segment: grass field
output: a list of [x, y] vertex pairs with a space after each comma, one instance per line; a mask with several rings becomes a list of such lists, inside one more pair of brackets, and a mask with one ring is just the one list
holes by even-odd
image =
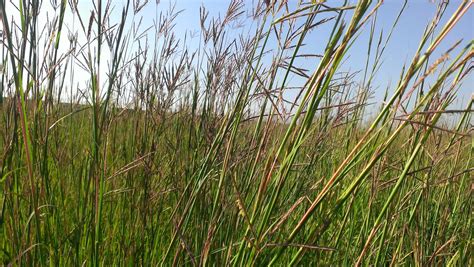
[[[75, 1], [57, 1], [45, 23], [43, 6], [34, 1], [0, 2], [0, 15], [2, 19], [0, 125], [0, 265], [27, 266], [119, 266], [124, 265], [293, 266], [470, 266], [474, 265], [473, 189], [473, 98], [467, 99], [465, 107], [455, 107], [461, 85], [473, 75], [473, 39], [445, 44], [445, 37], [472, 6], [472, 1], [456, 1], [454, 12], [447, 12], [443, 2], [419, 39], [417, 49], [386, 89], [373, 85], [392, 41], [392, 33], [407, 30], [397, 27], [407, 5], [401, 1], [391, 27], [381, 30], [378, 26], [378, 10], [383, 2], [364, 0], [335, 3], [311, 1], [287, 8], [282, 2], [267, 1], [257, 4], [230, 1], [227, 13], [212, 18], [202, 7], [200, 35], [191, 41], [175, 35], [174, 26], [181, 21], [177, 10], [168, 9], [156, 17], [154, 27], [138, 31], [143, 5], [135, 0], [117, 4], [98, 0], [89, 14], [80, 11]], [[314, 51], [306, 38], [322, 27], [330, 29], [322, 51]], [[341, 69], [353, 53], [363, 53], [367, 60], [364, 69], [353, 73]], [[381, 105], [371, 105], [375, 89], [384, 96]], [[234, 26], [243, 20], [253, 20], [251, 28]], [[365, 51], [351, 49], [356, 41], [365, 43]], [[311, 61], [310, 69], [299, 66], [301, 59]], [[74, 17], [75, 29], [65, 23]], [[450, 48], [440, 52], [441, 44]]]

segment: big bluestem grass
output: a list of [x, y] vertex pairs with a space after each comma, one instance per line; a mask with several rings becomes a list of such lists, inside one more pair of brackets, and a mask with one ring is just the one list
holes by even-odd
[[[292, 6], [282, 1], [263, 1], [254, 5], [233, 0], [224, 14], [213, 18], [204, 6], [200, 10], [199, 33], [177, 36], [176, 24], [183, 23], [174, 5], [156, 11], [155, 18], [143, 18], [143, 11], [158, 3], [95, 1], [87, 14], [76, 1], [52, 1], [45, 20], [46, 1], [0, 1], [0, 14], [2, 20], [0, 114], [0, 261], [6, 265], [239, 265], [417, 265], [472, 266], [472, 153], [472, 97], [464, 108], [452, 108], [472, 70], [473, 40], [447, 43], [446, 37], [473, 4], [462, 0], [451, 14], [446, 11], [448, 3], [442, 2], [420, 38], [416, 51], [385, 91], [382, 105], [370, 105], [377, 79], [394, 32], [408, 30], [398, 27], [408, 2], [402, 2], [389, 29], [379, 28], [381, 1], [345, 1], [336, 5], [317, 0]], [[350, 53], [364, 53], [366, 60], [362, 70], [348, 73], [343, 66], [350, 63]], [[309, 38], [322, 27], [329, 29], [321, 50], [313, 49]], [[353, 50], [355, 42], [366, 42], [366, 50]], [[152, 19], [152, 27], [142, 26]]]

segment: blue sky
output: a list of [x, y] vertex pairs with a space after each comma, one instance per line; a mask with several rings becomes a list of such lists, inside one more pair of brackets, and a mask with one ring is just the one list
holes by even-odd
[[[383, 64], [374, 81], [375, 93], [372, 102], [379, 102], [386, 88], [391, 85], [392, 90], [397, 81], [404, 64], [409, 64], [418, 46], [422, 33], [435, 14], [437, 6], [437, 1], [421, 0], [410, 0], [400, 20], [383, 57]], [[164, 10], [172, 3], [176, 3], [176, 10], [183, 10], [177, 22], [176, 29], [177, 34], [183, 36], [186, 31], [199, 31], [199, 8], [204, 5], [212, 17], [221, 14], [225, 14], [229, 1], [217, 0], [192, 0], [180, 1], [162, 0], [158, 6], [158, 10]], [[462, 38], [464, 45], [474, 38], [474, 10], [471, 8], [448, 35], [432, 56], [433, 61], [437, 58], [453, 44]], [[349, 53], [349, 57], [341, 67], [342, 71], [349, 70], [354, 71], [363, 70], [366, 60], [367, 43], [370, 24], [367, 24], [359, 38], [354, 45]], [[382, 30], [387, 34], [403, 4], [402, 0], [385, 0], [378, 12], [376, 35]], [[321, 27], [312, 32], [307, 38], [307, 51], [314, 53], [321, 53], [329, 32], [329, 24], [328, 27]], [[473, 93], [474, 79], [473, 75], [469, 75], [468, 79], [465, 80], [459, 92], [461, 96], [454, 105], [459, 106], [465, 105]], [[461, 0], [451, 0], [443, 18], [441, 24], [447, 21], [452, 13], [456, 10]], [[151, 17], [155, 15], [155, 8], [150, 6], [143, 12]], [[314, 69], [316, 65], [306, 62], [302, 66], [309, 69]], [[327, 4], [336, 6], [342, 1], [327, 1]], [[254, 1], [246, 0], [246, 4], [250, 8]]]
[[[409, 0], [407, 8], [402, 16], [383, 57], [383, 64], [377, 75], [373, 85], [375, 92], [371, 102], [376, 103], [380, 101], [385, 90], [389, 85], [392, 90], [397, 81], [404, 63], [409, 64], [418, 45], [422, 32], [435, 14], [438, 1], [420, 0]], [[230, 1], [222, 0], [149, 0], [146, 6], [128, 23], [137, 23], [141, 18], [142, 22], [141, 29], [145, 29], [153, 24], [160, 12], [168, 10], [171, 4], [175, 4], [175, 9], [182, 11], [177, 20], [174, 30], [177, 36], [181, 38], [188, 32], [198, 32], [200, 28], [200, 7], [205, 6], [211, 17], [225, 14]], [[474, 39], [474, 11], [472, 7], [448, 35], [432, 56], [432, 61], [436, 60], [440, 55], [459, 39], [463, 39], [463, 45]], [[340, 68], [341, 71], [356, 71], [363, 70], [366, 60], [367, 42], [370, 23], [367, 23], [359, 38], [348, 53], [348, 58]], [[383, 30], [386, 35], [403, 4], [403, 0], [385, 0], [378, 11], [376, 35]], [[306, 39], [306, 46], [302, 51], [317, 54], [322, 53], [330, 31], [330, 24], [325, 24], [312, 32]], [[454, 106], [463, 107], [469, 100], [473, 92], [474, 80], [474, 75], [469, 75], [459, 92], [460, 96]], [[79, 31], [78, 21], [68, 9], [64, 19], [67, 28], [73, 31]], [[45, 22], [55, 11], [50, 6], [51, 1], [43, 1], [43, 5], [40, 18], [40, 23]], [[92, 6], [93, 1], [79, 1], [79, 11], [85, 20], [88, 20]], [[121, 9], [126, 0], [113, 0], [114, 9], [112, 20], [118, 22], [121, 17]], [[441, 23], [442, 24], [448, 20], [451, 14], [455, 11], [461, 0], [451, 0]], [[318, 60], [297, 62], [299, 66], [311, 70], [315, 70]], [[192, 50], [198, 46], [198, 39], [189, 39], [189, 34], [186, 44]], [[244, 31], [252, 32], [251, 21], [242, 21], [247, 28], [234, 30], [236, 33]], [[14, 21], [17, 17], [14, 9], [7, 6], [7, 12]], [[252, 8], [257, 0], [244, 0], [247, 9]], [[301, 85], [304, 81], [293, 78], [288, 86]], [[61, 48], [64, 53], [68, 46], [66, 38], [62, 38]], [[342, 1], [338, 0], [326, 1], [326, 3], [333, 6], [339, 6]], [[107, 61], [107, 51], [103, 51], [102, 55], [106, 58], [103, 62]], [[288, 2], [295, 6], [296, 0], [289, 0]], [[108, 68], [101, 68], [101, 71], [106, 72]], [[81, 77], [81, 69], [76, 71]], [[350, 19], [350, 12], [345, 19]], [[362, 77], [357, 77], [360, 81]]]

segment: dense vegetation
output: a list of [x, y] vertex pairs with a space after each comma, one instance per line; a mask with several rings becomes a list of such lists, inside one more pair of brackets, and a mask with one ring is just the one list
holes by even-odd
[[[378, 9], [383, 3], [367, 0], [334, 4], [311, 1], [288, 7], [284, 1], [265, 1], [255, 6], [232, 0], [225, 15], [212, 18], [202, 7], [200, 37], [180, 40], [173, 30], [180, 13], [171, 8], [157, 17], [153, 28], [140, 29], [141, 13], [151, 3], [128, 1], [122, 6], [98, 0], [90, 13], [80, 12], [76, 1], [54, 1], [46, 22], [40, 19], [46, 2], [21, 0], [10, 3], [0, 0], [0, 14], [2, 19], [0, 125], [0, 264], [68, 266], [97, 265], [309, 265], [327, 266], [358, 265], [473, 266], [472, 180], [474, 143], [471, 117], [473, 98], [465, 108], [452, 108], [460, 87], [472, 72], [473, 39], [450, 44], [448, 51], [438, 51], [446, 36], [472, 5], [472, 1], [460, 1], [454, 13], [448, 13], [443, 1], [421, 38], [416, 52], [387, 89], [382, 105], [369, 105], [377, 75], [393, 32], [407, 30], [396, 27], [407, 5], [401, 2], [391, 29], [379, 29], [377, 21]], [[356, 73], [340, 71], [351, 53], [366, 53], [367, 61], [364, 69]], [[323, 51], [314, 51], [305, 38], [322, 27], [329, 28]], [[366, 51], [350, 50], [363, 31], [367, 33]], [[253, 20], [251, 27], [237, 27], [242, 20]], [[311, 62], [309, 70], [300, 66], [302, 59]], [[74, 18], [76, 29], [64, 23]]]

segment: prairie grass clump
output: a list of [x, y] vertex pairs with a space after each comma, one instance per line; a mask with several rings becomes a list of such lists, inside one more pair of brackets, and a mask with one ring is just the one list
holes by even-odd
[[[253, 5], [237, 0], [231, 0], [226, 13], [214, 17], [202, 6], [198, 34], [176, 35], [181, 12], [172, 5], [148, 18], [150, 6], [163, 4], [127, 0], [121, 6], [111, 1], [95, 1], [87, 11], [76, 1], [0, 1], [1, 34], [0, 103], [0, 260], [3, 265], [251, 265], [430, 265], [469, 266], [473, 264], [472, 179], [474, 150], [472, 121], [473, 97], [463, 109], [452, 106], [460, 97], [459, 89], [471, 76], [474, 40], [447, 42], [446, 37], [470, 9], [473, 1], [460, 1], [453, 12], [447, 12], [448, 3], [443, 1], [420, 37], [418, 48], [385, 91], [381, 105], [370, 105], [376, 82], [394, 32], [403, 31], [398, 25], [408, 5], [402, 2], [389, 28], [379, 29], [378, 22], [382, 1], [363, 0], [328, 3], [324, 1], [262, 1]], [[361, 71], [345, 71], [352, 53], [364, 53], [366, 61]], [[311, 35], [323, 29], [328, 34], [318, 39], [318, 50]], [[366, 51], [352, 49], [362, 40]]]

